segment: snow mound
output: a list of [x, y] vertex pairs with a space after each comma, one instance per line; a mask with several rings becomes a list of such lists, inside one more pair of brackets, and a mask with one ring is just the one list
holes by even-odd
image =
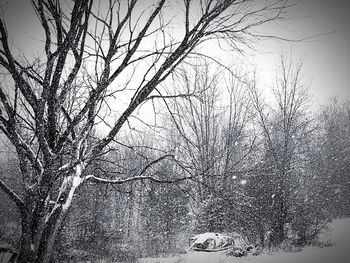
[[329, 226], [330, 230], [331, 230], [330, 241], [336, 245], [322, 248], [314, 247], [306, 247], [300, 252], [280, 252], [272, 254], [263, 254], [256, 256], [249, 255], [246, 257], [239, 258], [235, 257], [227, 257], [220, 253], [202, 252], [195, 252], [180, 256], [181, 257], [165, 258], [149, 258], [139, 259], [138, 263], [346, 263], [350, 262], [350, 218], [343, 219], [337, 219], [332, 221]]

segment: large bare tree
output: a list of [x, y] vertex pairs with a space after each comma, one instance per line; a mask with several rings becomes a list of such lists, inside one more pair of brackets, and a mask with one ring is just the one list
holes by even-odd
[[[138, 176], [124, 179], [118, 178], [101, 178], [87, 172], [89, 164], [98, 157], [108, 152], [109, 147], [129, 121], [131, 115], [153, 96], [162, 97], [161, 90], [157, 88], [198, 46], [213, 39], [224, 40], [232, 49], [239, 50], [255, 35], [252, 29], [282, 17], [287, 6], [286, 1], [206, 0], [173, 2], [164, 0], [144, 1], [133, 0], [123, 1], [114, 0], [95, 2], [91, 0], [60, 1], [55, 0], [32, 0], [31, 4], [40, 26], [43, 44], [32, 48], [41, 50], [27, 54], [14, 49], [12, 32], [8, 31], [4, 15], [0, 20], [0, 65], [4, 80], [0, 85], [0, 129], [7, 137], [16, 150], [23, 183], [23, 193], [16, 192], [0, 177], [0, 187], [19, 208], [22, 233], [17, 262], [49, 262], [58, 229], [72, 202], [76, 189], [86, 181], [116, 184], [121, 184], [127, 181], [148, 178], [142, 173]], [[93, 138], [98, 125], [105, 128], [102, 137]], [[147, 164], [143, 172], [167, 156], [163, 156]], [[107, 112], [116, 112], [109, 119]], [[35, 57], [31, 53], [42, 54]]]

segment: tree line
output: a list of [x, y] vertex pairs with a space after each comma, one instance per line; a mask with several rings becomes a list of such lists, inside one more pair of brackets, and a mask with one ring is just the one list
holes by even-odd
[[[184, 253], [191, 234], [206, 232], [241, 233], [251, 242], [266, 248], [273, 247], [287, 249], [313, 244], [319, 244], [318, 235], [325, 230], [327, 222], [333, 218], [349, 216], [349, 149], [350, 104], [333, 99], [316, 111], [310, 111], [312, 98], [308, 89], [308, 82], [302, 78], [302, 65], [281, 57], [272, 97], [266, 98], [253, 73], [249, 78], [239, 78], [231, 73], [231, 78], [223, 77], [228, 72], [205, 60], [198, 60], [194, 66], [180, 71], [170, 86], [187, 95], [175, 98], [159, 107], [168, 108], [153, 114], [157, 121], [143, 123], [116, 140], [108, 153], [95, 160], [89, 167], [89, 173], [107, 179], [118, 175], [121, 181], [141, 176], [145, 177], [116, 184], [92, 182], [79, 188], [71, 209], [59, 230], [53, 259], [102, 258], [128, 261], [138, 257], [161, 256]], [[10, 228], [19, 223], [9, 219], [19, 215], [11, 205], [4, 214], [3, 221], [12, 223], [3, 226], [3, 238], [16, 246], [19, 233]], [[11, 172], [17, 164], [8, 160], [17, 158], [12, 154], [2, 155], [5, 168], [2, 172], [16, 188], [15, 177]]]
[[[117, 258], [145, 255], [155, 255], [181, 250], [189, 231], [241, 231], [251, 239], [258, 237], [263, 246], [266, 232], [271, 232], [272, 245], [279, 246], [287, 239], [287, 227], [295, 232], [297, 245], [303, 245], [312, 240], [325, 218], [347, 214], [347, 158], [342, 155], [347, 152], [348, 118], [346, 106], [329, 105], [318, 117], [309, 115], [307, 85], [301, 77], [302, 66], [283, 59], [273, 92], [274, 104], [265, 102], [254, 76], [226, 66], [200, 51], [206, 43], [217, 43], [231, 54], [240, 54], [254, 42], [270, 36], [258, 33], [262, 26], [282, 20], [295, 5], [292, 1], [195, 1], [187, 0], [174, 4], [165, 0], [148, 2], [133, 0], [100, 2], [80, 0], [68, 2], [45, 0], [32, 0], [30, 13], [38, 30], [34, 38], [39, 39], [31, 51], [17, 49], [16, 32], [12, 32], [5, 12], [0, 16], [0, 67], [2, 79], [0, 86], [0, 130], [6, 154], [0, 154], [5, 164], [1, 170], [0, 187], [7, 207], [2, 218], [6, 223], [12, 214], [18, 221], [10, 220], [13, 227], [20, 224], [20, 233], [14, 231], [9, 240], [19, 235], [13, 247], [18, 262], [48, 262], [63, 254], [58, 252], [68, 244], [82, 257], [94, 250], [94, 254], [118, 252]], [[8, 239], [7, 229], [1, 233]], [[212, 63], [221, 65], [214, 69]]]

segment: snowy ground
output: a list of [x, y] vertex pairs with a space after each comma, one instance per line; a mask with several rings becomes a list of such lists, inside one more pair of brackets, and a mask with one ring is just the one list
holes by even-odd
[[258, 256], [254, 256], [250, 255], [246, 257], [238, 258], [227, 257], [213, 253], [200, 253], [200, 252], [188, 254], [181, 257], [167, 258], [147, 258], [139, 259], [139, 263], [197, 263], [317, 263], [346, 263], [350, 262], [350, 218], [340, 219], [335, 220], [330, 224], [331, 234], [330, 238], [332, 243], [336, 244], [333, 246], [321, 248], [309, 247], [305, 248], [300, 252], [288, 253], [290, 252], [278, 252], [271, 254], [262, 254]]

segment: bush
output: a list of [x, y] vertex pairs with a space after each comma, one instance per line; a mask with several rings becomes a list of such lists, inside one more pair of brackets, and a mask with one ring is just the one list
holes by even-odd
[[75, 249], [70, 249], [66, 251], [59, 256], [59, 262], [71, 263], [82, 262], [116, 262], [135, 263], [137, 259], [136, 253], [134, 249], [128, 245], [114, 244], [109, 246], [104, 250], [100, 250], [99, 253], [94, 252], [85, 250]]
[[59, 256], [59, 262], [73, 263], [74, 262], [95, 262], [100, 259], [100, 256], [88, 251], [76, 249], [69, 249]]
[[107, 254], [108, 254], [108, 258], [112, 260], [113, 261], [131, 263], [133, 263], [137, 261], [137, 257], [136, 252], [131, 246], [127, 245], [118, 244], [114, 244], [112, 245], [111, 245]]
[[293, 222], [292, 223], [292, 228], [295, 235], [293, 244], [297, 246], [315, 245], [319, 238], [319, 234], [326, 230], [327, 226], [327, 219], [322, 212], [322, 210], [317, 207], [313, 206], [309, 204], [302, 204], [297, 207]]

